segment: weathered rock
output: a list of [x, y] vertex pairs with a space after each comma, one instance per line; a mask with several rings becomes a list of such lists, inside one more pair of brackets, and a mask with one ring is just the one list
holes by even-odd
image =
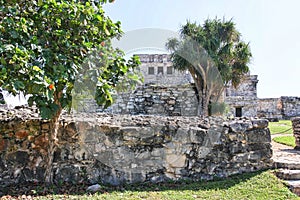
[[295, 136], [295, 141], [296, 145], [295, 149], [300, 150], [300, 127], [299, 129], [300, 125], [300, 117], [296, 117], [292, 119], [293, 132], [294, 138]]
[[92, 193], [99, 191], [100, 191], [101, 187], [99, 184], [94, 184], [96, 185], [92, 185], [87, 188], [87, 192], [94, 192]]
[[[117, 185], [127, 183], [142, 182], [146, 181], [159, 182], [171, 179], [210, 179], [215, 176], [224, 177], [237, 173], [248, 172], [267, 168], [272, 165], [270, 143], [270, 133], [266, 126], [266, 120], [239, 119], [227, 121], [221, 118], [211, 117], [207, 118], [189, 117], [132, 116], [126, 115], [95, 114], [83, 114], [71, 116], [63, 115], [60, 124], [58, 148], [54, 156], [53, 174], [56, 182], [80, 182], [87, 181], [92, 184], [99, 183]], [[0, 184], [19, 183], [26, 181], [43, 181], [43, 175], [46, 165], [48, 145], [47, 133], [51, 130], [47, 121], [38, 120], [29, 113], [23, 114], [12, 111], [18, 116], [24, 116], [20, 118], [15, 118], [7, 114], [0, 118], [0, 132], [4, 133], [0, 138]]]
[[267, 118], [271, 121], [275, 121], [279, 119], [290, 119], [294, 117], [300, 116], [300, 97], [288, 96], [282, 96], [279, 98], [269, 98], [259, 99], [258, 104], [258, 116]]

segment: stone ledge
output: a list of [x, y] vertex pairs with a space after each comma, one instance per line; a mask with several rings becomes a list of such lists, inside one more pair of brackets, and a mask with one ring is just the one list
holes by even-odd
[[[55, 181], [71, 181], [75, 182], [86, 181], [93, 183], [99, 182], [116, 185], [126, 183], [175, 179], [210, 179], [215, 176], [224, 177], [239, 173], [249, 172], [272, 167], [270, 143], [270, 133], [266, 127], [266, 120], [243, 118], [228, 120], [218, 117], [203, 118], [199, 117], [181, 117], [143, 116], [101, 114], [94, 113], [93, 114], [63, 115], [60, 122], [59, 139], [59, 145], [54, 157], [54, 173]], [[50, 130], [49, 122], [35, 118], [27, 109], [21, 108], [14, 116], [2, 117], [0, 121], [0, 131], [3, 133], [0, 138], [0, 183], [5, 182], [42, 181], [41, 174], [45, 171], [48, 143], [47, 134]], [[25, 110], [25, 114], [21, 113]]]

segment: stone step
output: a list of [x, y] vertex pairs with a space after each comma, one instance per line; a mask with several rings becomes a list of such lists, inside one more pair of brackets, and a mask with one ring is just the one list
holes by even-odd
[[276, 172], [276, 176], [281, 179], [288, 180], [300, 180], [300, 170], [296, 170], [284, 169], [280, 169]]
[[283, 169], [296, 170], [300, 170], [300, 162], [291, 162], [277, 161], [273, 163], [273, 168], [278, 169]]
[[300, 196], [300, 180], [288, 180], [290, 181], [286, 181], [286, 183], [290, 190], [297, 195]]

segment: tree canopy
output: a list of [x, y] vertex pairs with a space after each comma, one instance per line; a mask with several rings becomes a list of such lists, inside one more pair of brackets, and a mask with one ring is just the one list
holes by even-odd
[[[227, 86], [229, 83], [236, 87], [239, 85], [243, 78], [249, 71], [248, 65], [252, 55], [250, 49], [249, 44], [241, 40], [241, 35], [236, 28], [233, 20], [217, 19], [207, 19], [202, 25], [195, 23], [188, 22], [180, 29], [180, 39], [172, 38], [167, 42], [166, 47], [172, 52], [171, 57], [175, 68], [181, 70], [189, 70], [194, 80], [197, 89], [199, 102], [199, 114], [208, 115], [208, 106], [219, 97], [223, 90], [224, 86]], [[215, 96], [215, 100], [211, 99]]]
[[121, 50], [111, 48], [110, 40], [115, 37], [120, 37], [122, 33], [119, 22], [114, 23], [109, 17], [105, 16], [104, 12], [101, 6], [107, 0], [97, 1], [40, 0], [27, 1], [21, 0], [17, 0], [7, 3], [3, 0], [0, 4], [0, 53], [1, 57], [0, 66], [0, 87], [13, 94], [17, 94], [22, 91], [26, 95], [30, 95], [29, 100], [31, 106], [34, 102], [40, 110], [42, 118], [52, 118], [57, 112], [63, 108], [71, 106], [72, 99], [71, 92], [74, 87], [74, 82], [86, 58], [97, 53], [97, 58], [102, 60], [97, 67], [101, 73], [97, 74], [96, 100], [100, 104], [110, 105], [112, 101], [111, 92], [117, 84], [121, 76], [125, 75], [132, 68], [138, 66], [139, 62], [138, 57], [133, 57], [127, 62], [123, 58], [123, 54]]
[[[103, 11], [102, 6], [107, 0], [26, 0], [14, 0], [10, 1], [0, 0], [0, 87], [15, 95], [21, 92], [29, 96], [28, 105], [35, 104], [39, 109], [42, 118], [51, 120], [51, 133], [47, 133], [47, 139], [49, 143], [47, 147], [48, 153], [45, 157], [47, 161], [45, 175], [45, 182], [53, 182], [52, 168], [53, 164], [53, 156], [58, 144], [57, 133], [59, 126], [58, 120], [63, 108], [71, 107], [73, 90], [76, 89], [75, 93], [81, 93], [78, 90], [92, 89], [86, 83], [92, 82], [95, 98], [98, 104], [109, 106], [112, 102], [111, 92], [115, 89], [119, 82], [126, 80], [138, 80], [134, 70], [140, 63], [139, 57], [132, 57], [127, 61], [123, 58], [124, 54], [121, 50], [111, 47], [111, 38], [120, 37], [122, 33], [119, 22], [114, 23]], [[78, 84], [78, 88], [74, 88], [75, 80]]]

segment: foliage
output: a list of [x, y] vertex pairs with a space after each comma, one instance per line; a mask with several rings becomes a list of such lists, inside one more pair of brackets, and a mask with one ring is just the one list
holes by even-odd
[[14, 95], [23, 92], [30, 95], [29, 104], [35, 103], [40, 110], [42, 118], [53, 118], [62, 108], [71, 106], [71, 92], [74, 87], [74, 83], [78, 74], [86, 57], [97, 52], [99, 57], [107, 62], [97, 66], [101, 73], [97, 75], [96, 97], [97, 103], [101, 104], [110, 105], [112, 101], [111, 92], [119, 81], [121, 76], [125, 75], [129, 69], [135, 68], [139, 63], [138, 57], [131, 58], [127, 63], [123, 58], [123, 53], [110, 47], [110, 39], [121, 36], [120, 22], [114, 23], [109, 17], [105, 16], [101, 4], [107, 2], [106, 0], [96, 1], [82, 1], [52, 0], [35, 0], [31, 1], [17, 0], [8, 2], [0, 0], [0, 53], [1, 57], [0, 68], [0, 86]]
[[210, 181], [191, 182], [186, 181], [152, 184], [148, 183], [142, 184], [138, 184], [116, 187], [102, 186], [100, 192], [95, 194], [85, 194], [86, 185], [76, 187], [71, 185], [66, 185], [66, 184], [55, 186], [51, 188], [47, 188], [38, 185], [29, 187], [24, 191], [19, 188], [10, 187], [3, 193], [8, 194], [14, 197], [20, 197], [24, 194], [37, 196], [40, 199], [121, 199], [225, 199], [232, 200], [245, 199], [249, 200], [280, 199], [284, 200], [288, 199], [293, 200], [300, 199], [295, 194], [291, 193], [287, 187], [285, 187], [283, 183], [273, 175], [271, 171], [265, 171], [234, 176], [226, 179]]
[[295, 137], [293, 136], [281, 136], [273, 138], [274, 141], [278, 143], [293, 147], [296, 147], [295, 141]]
[[175, 68], [179, 70], [189, 70], [194, 80], [198, 92], [199, 102], [204, 110], [204, 115], [208, 114], [208, 108], [209, 102], [216, 102], [223, 91], [224, 86], [231, 84], [236, 87], [241, 82], [243, 77], [249, 72], [248, 64], [252, 55], [250, 51], [249, 45], [241, 40], [240, 34], [235, 27], [235, 25], [230, 19], [229, 21], [217, 19], [212, 20], [207, 19], [202, 26], [188, 21], [180, 30], [180, 40], [173, 38], [169, 39], [166, 46], [172, 53], [171, 57]]
[[209, 105], [209, 109], [211, 113], [209, 114], [212, 115], [221, 115], [225, 113], [228, 113], [228, 110], [229, 108], [227, 104], [223, 102], [219, 103], [221, 102], [213, 102]]
[[[15, 95], [21, 92], [29, 96], [28, 105], [36, 104], [40, 111], [41, 117], [45, 119], [51, 119], [51, 130], [47, 135], [48, 147], [47, 164], [45, 172], [45, 182], [50, 183], [54, 180], [52, 171], [54, 155], [57, 146], [57, 137], [59, 125], [58, 120], [63, 108], [72, 106], [72, 92], [74, 88], [75, 81], [85, 80], [92, 83], [94, 95], [97, 104], [104, 104], [107, 108], [112, 102], [111, 93], [119, 82], [121, 77], [127, 74], [131, 75], [133, 71], [140, 63], [138, 57], [133, 57], [127, 61], [123, 57], [122, 51], [111, 48], [110, 39], [121, 36], [120, 22], [114, 23], [109, 17], [105, 16], [101, 5], [108, 0], [71, 0], [34, 0], [30, 1], [24, 0], [16, 0], [10, 1], [0, 0], [0, 80], [0, 87]], [[80, 90], [84, 92], [88, 87], [80, 83], [75, 94]], [[81, 74], [82, 70], [86, 70], [87, 74]]]
[[291, 120], [281, 120], [278, 122], [269, 122], [269, 126], [268, 126], [270, 130], [271, 134], [276, 134], [281, 133], [288, 134], [292, 134], [293, 132], [292, 128], [292, 124]]

